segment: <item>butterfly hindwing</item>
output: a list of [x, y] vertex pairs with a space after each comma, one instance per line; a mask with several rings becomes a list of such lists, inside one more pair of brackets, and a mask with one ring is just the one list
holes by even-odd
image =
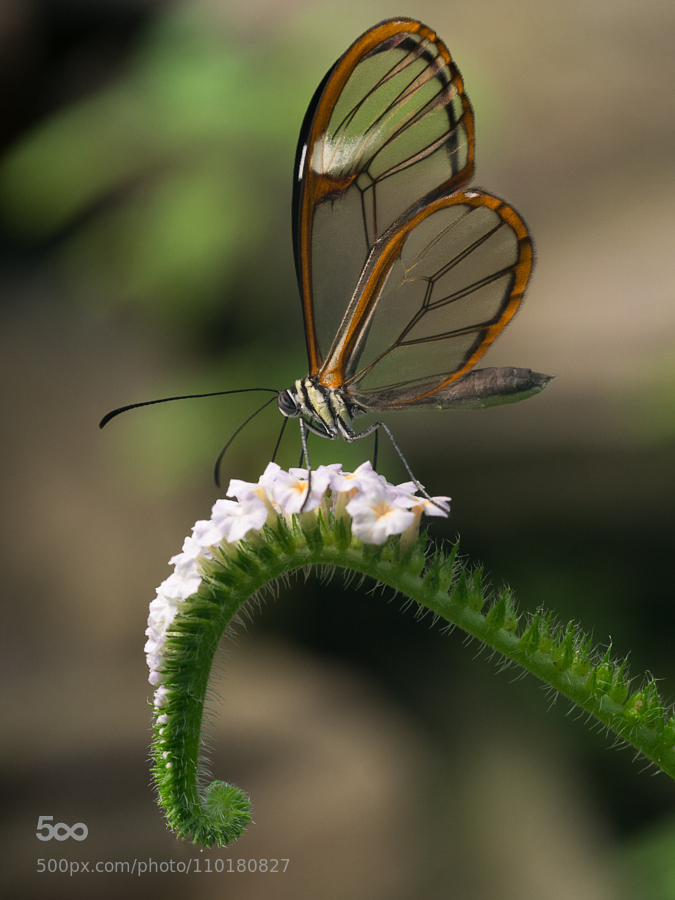
[[411, 404], [461, 378], [475, 365], [518, 310], [531, 270], [533, 258], [531, 242], [524, 222], [512, 208], [499, 199], [479, 191], [449, 193], [418, 206], [396, 223], [370, 256], [360, 284], [319, 375], [319, 381], [327, 386], [341, 385], [359, 405], [369, 408]]

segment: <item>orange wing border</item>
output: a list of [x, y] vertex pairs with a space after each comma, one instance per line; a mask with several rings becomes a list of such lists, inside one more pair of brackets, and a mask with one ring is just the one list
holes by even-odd
[[298, 232], [300, 283], [310, 377], [319, 374], [323, 363], [317, 337], [312, 292], [312, 274], [311, 247], [314, 210], [321, 201], [332, 194], [346, 190], [358, 174], [342, 180], [313, 174], [308, 165], [311, 149], [327, 129], [333, 109], [346, 83], [360, 61], [379, 45], [397, 35], [408, 33], [417, 35], [434, 43], [450, 69], [452, 82], [461, 101], [468, 143], [467, 162], [463, 169], [438, 186], [433, 192], [454, 190], [468, 183], [473, 176], [475, 168], [475, 144], [473, 111], [464, 89], [463, 79], [444, 43], [435, 32], [420, 22], [412, 19], [394, 18], [380, 23], [361, 35], [334, 65], [325, 78], [307, 112], [313, 111], [311, 124], [305, 123], [301, 132], [301, 145], [298, 149], [296, 177], [302, 181], [298, 213], [299, 221]]
[[461, 366], [432, 388], [403, 402], [412, 403], [431, 395], [457, 380], [474, 367], [511, 320], [521, 304], [534, 262], [533, 246], [526, 224], [517, 212], [501, 199], [481, 191], [472, 190], [447, 194], [429, 202], [420, 202], [401, 220], [397, 221], [378, 241], [363, 273], [353, 303], [353, 309], [348, 312], [325, 363], [318, 372], [318, 382], [329, 388], [348, 388], [346, 377], [351, 357], [375, 311], [382, 290], [393, 265], [400, 256], [406, 240], [414, 228], [430, 215], [443, 208], [463, 204], [474, 208], [486, 207], [494, 211], [516, 234], [519, 258], [513, 267], [513, 280], [504, 306], [497, 320], [487, 326], [481, 341]]

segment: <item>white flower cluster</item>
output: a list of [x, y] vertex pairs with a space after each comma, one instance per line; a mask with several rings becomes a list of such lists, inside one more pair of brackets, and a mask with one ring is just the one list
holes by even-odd
[[[321, 507], [339, 517], [350, 516], [352, 534], [365, 543], [380, 545], [392, 534], [416, 533], [421, 515], [448, 516], [448, 497], [425, 498], [417, 496], [414, 481], [394, 486], [373, 470], [368, 461], [352, 473], [343, 472], [340, 464], [321, 466], [312, 472], [309, 498], [307, 469], [293, 468], [287, 472], [270, 462], [257, 484], [232, 479], [226, 495], [235, 499], [219, 499], [213, 506], [211, 519], [196, 522], [191, 537], [185, 539], [182, 552], [171, 559], [175, 571], [157, 588], [157, 598], [151, 602], [145, 647], [151, 683], [159, 685], [155, 695], [155, 707], [159, 711], [166, 702], [165, 688], [161, 684], [162, 648], [167, 631], [178, 611], [178, 604], [196, 592], [202, 580], [199, 560], [212, 558], [212, 548], [223, 543], [233, 544], [242, 539], [251, 531], [260, 531], [266, 523], [273, 524], [280, 516], [290, 521], [293, 514], [308, 513]], [[159, 722], [166, 721], [166, 715], [159, 715]]]

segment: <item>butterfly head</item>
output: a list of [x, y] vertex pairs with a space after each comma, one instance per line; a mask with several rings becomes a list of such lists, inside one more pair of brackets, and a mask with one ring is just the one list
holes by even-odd
[[302, 411], [300, 407], [297, 394], [292, 387], [291, 389], [280, 391], [277, 398], [278, 408], [283, 415], [290, 418], [299, 417]]

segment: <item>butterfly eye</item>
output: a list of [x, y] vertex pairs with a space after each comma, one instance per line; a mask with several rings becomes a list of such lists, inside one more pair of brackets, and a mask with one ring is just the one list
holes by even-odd
[[279, 409], [284, 416], [289, 417], [296, 417], [300, 416], [300, 411], [295, 398], [287, 389], [279, 393], [277, 400]]

